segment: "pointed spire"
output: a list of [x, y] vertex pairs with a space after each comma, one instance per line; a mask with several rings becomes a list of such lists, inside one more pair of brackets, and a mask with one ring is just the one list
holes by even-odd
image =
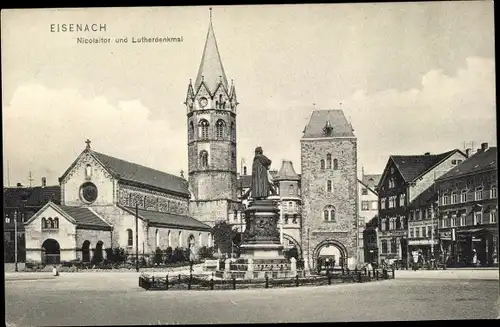
[[203, 80], [211, 92], [214, 91], [220, 80], [227, 89], [228, 85], [227, 79], [224, 70], [220, 56], [212, 24], [211, 7], [210, 10], [210, 21], [204, 49], [195, 84], [195, 89], [197, 90]]

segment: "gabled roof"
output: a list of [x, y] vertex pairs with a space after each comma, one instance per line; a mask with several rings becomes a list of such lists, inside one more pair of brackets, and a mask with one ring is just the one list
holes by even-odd
[[282, 165], [277, 176], [273, 176], [273, 177], [276, 181], [280, 180], [295, 181], [301, 180], [299, 176], [295, 171], [293, 167], [293, 163], [292, 162], [287, 160], [282, 160]]
[[[195, 219], [191, 217], [182, 215], [177, 215], [169, 213], [155, 211], [151, 211], [142, 209], [138, 209], [138, 213], [140, 218], [144, 220], [148, 220], [152, 225], [156, 224], [169, 226], [177, 228], [185, 228], [190, 229], [211, 231], [212, 229], [210, 226]], [[128, 212], [133, 215], [135, 215], [135, 208], [127, 207], [118, 205], [120, 208]]]
[[449, 171], [436, 180], [438, 181], [455, 178], [470, 174], [477, 173], [494, 169], [497, 169], [497, 147], [490, 147], [485, 150], [476, 153]]
[[[455, 149], [450, 151], [435, 155], [391, 155], [389, 159], [393, 162], [405, 181], [408, 182], [412, 182], [423, 175], [458, 151], [458, 153], [462, 151]], [[383, 177], [385, 177], [386, 172], [384, 172]]]
[[382, 174], [368, 174], [362, 176], [362, 180], [361, 180], [363, 184], [374, 190], [377, 186], [382, 176]]
[[102, 164], [114, 174], [118, 179], [128, 181], [141, 183], [142, 184], [189, 195], [188, 187], [188, 183], [184, 178], [170, 174], [144, 166], [113, 157], [100, 153], [92, 151], [92, 152]]
[[408, 207], [413, 209], [425, 206], [427, 206], [432, 202], [434, 202], [438, 200], [438, 194], [435, 187], [435, 184], [433, 184], [421, 193], [414, 199], [409, 203]]
[[3, 201], [4, 207], [20, 207], [21, 205], [22, 199], [26, 199], [25, 206], [32, 207], [41, 207], [50, 201], [56, 203], [60, 203], [61, 194], [61, 190], [60, 186], [48, 186], [44, 187], [40, 186], [34, 187], [10, 187], [4, 188]]
[[87, 207], [82, 207], [62, 206], [62, 205], [58, 207], [63, 210], [66, 214], [73, 218], [78, 226], [83, 226], [81, 227], [90, 226], [101, 227], [105, 229], [110, 229], [111, 225], [98, 216], [94, 211]]
[[204, 49], [195, 83], [195, 92], [197, 92], [203, 80], [203, 82], [212, 93], [221, 81], [227, 91], [228, 89], [228, 83], [220, 56], [211, 19], [208, 30]]
[[44, 206], [34, 215], [27, 221], [26, 220], [25, 225], [29, 224], [40, 216], [49, 206], [72, 223], [76, 225], [83, 228], [88, 227], [97, 227], [103, 230], [110, 230], [111, 226], [88, 207], [77, 207], [63, 206], [50, 202], [49, 202]]
[[[308, 124], [305, 128], [302, 139], [313, 138], [336, 137], [355, 137], [351, 124], [347, 120], [342, 110], [314, 110]], [[330, 128], [330, 132], [326, 131]]]
[[184, 195], [189, 197], [188, 181], [181, 177], [170, 174], [154, 169], [127, 161], [94, 151], [88, 147], [82, 153], [60, 178], [60, 182], [70, 172], [84, 153], [88, 153], [94, 157], [97, 161], [101, 163], [106, 170], [115, 178], [121, 181], [136, 183], [147, 186]]

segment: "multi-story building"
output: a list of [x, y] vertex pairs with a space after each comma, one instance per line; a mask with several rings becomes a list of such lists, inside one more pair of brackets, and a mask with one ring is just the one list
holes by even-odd
[[364, 257], [364, 262], [375, 263], [379, 261], [378, 258], [378, 217], [377, 215], [371, 219], [365, 226], [363, 233]]
[[18, 240], [17, 249], [19, 262], [24, 262], [26, 257], [25, 246], [25, 234], [24, 223], [30, 219], [34, 214], [50, 201], [56, 203], [60, 203], [60, 186], [46, 186], [46, 178], [42, 177], [42, 181], [41, 186], [29, 187], [23, 187], [20, 183], [15, 187], [8, 187], [4, 188], [3, 204], [4, 214], [4, 262], [14, 262], [15, 244], [14, 239], [16, 231], [15, 220], [17, 218], [17, 234]]
[[438, 224], [437, 209], [438, 194], [434, 183], [430, 187], [416, 197], [408, 206], [408, 250], [410, 257], [414, 252], [421, 253], [423, 257], [426, 261], [433, 258], [438, 249], [438, 239], [437, 228]]
[[364, 173], [364, 169], [362, 169], [362, 175], [360, 179], [358, 179], [358, 203], [360, 204], [358, 207], [358, 225], [359, 229], [358, 234], [358, 255], [357, 257], [359, 262], [365, 262], [364, 239], [364, 231], [367, 223], [375, 217], [378, 213], [378, 196], [375, 190], [382, 175], [366, 174]]
[[426, 153], [422, 155], [391, 155], [387, 163], [377, 188], [379, 199], [379, 259], [386, 261], [397, 260], [406, 263], [408, 258], [407, 246], [408, 234], [408, 205], [419, 195], [433, 184], [435, 180], [457, 165], [467, 157], [461, 150], [456, 149], [444, 153], [433, 155]]
[[498, 221], [497, 214], [498, 208], [497, 185], [497, 147], [488, 147], [488, 143], [483, 143], [478, 151], [456, 167], [436, 180], [436, 185], [439, 196], [439, 230], [445, 257], [451, 258], [451, 262], [459, 262], [467, 264], [473, 264], [477, 262], [484, 266], [498, 265]]
[[335, 262], [349, 263], [353, 262], [357, 254], [356, 244], [358, 229], [357, 207], [358, 203], [357, 188], [357, 139], [353, 132], [352, 126], [346, 119], [342, 110], [314, 110], [305, 129], [301, 142], [301, 164], [302, 224], [301, 241], [306, 269], [315, 269], [322, 249], [331, 246], [337, 249], [341, 256]]
[[236, 91], [233, 82], [229, 84], [223, 67], [211, 21], [210, 20], [206, 41], [197, 76], [194, 85], [190, 80], [185, 103], [187, 110], [188, 142], [188, 159], [189, 185], [191, 194], [190, 213], [199, 220], [213, 226], [218, 221], [234, 221], [234, 214], [239, 210], [239, 203], [237, 199], [236, 127], [236, 110], [238, 103], [236, 97]]

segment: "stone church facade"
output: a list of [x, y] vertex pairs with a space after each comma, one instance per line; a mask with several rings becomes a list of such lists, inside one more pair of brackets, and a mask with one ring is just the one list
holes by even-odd
[[[188, 183], [184, 178], [172, 175], [103, 154], [92, 150], [89, 141], [87, 146], [60, 179], [61, 193], [61, 205], [50, 202], [27, 221], [25, 227], [26, 235], [27, 261], [44, 262], [48, 263], [78, 259], [88, 261], [96, 256], [103, 258], [105, 248], [121, 247], [129, 254], [135, 254], [138, 247], [139, 254], [152, 254], [158, 246], [162, 251], [168, 247], [190, 247], [195, 255], [199, 247], [212, 245], [211, 227], [189, 216], [189, 196]], [[136, 229], [136, 214], [138, 223]]]
[[305, 129], [301, 142], [301, 161], [302, 171], [301, 178], [302, 208], [302, 221], [301, 240], [306, 268], [314, 269], [321, 249], [327, 246], [333, 246], [338, 249], [342, 258], [338, 263], [347, 264], [353, 262], [356, 256], [357, 214], [357, 140], [350, 125], [341, 110], [318, 110], [313, 112], [309, 122]]

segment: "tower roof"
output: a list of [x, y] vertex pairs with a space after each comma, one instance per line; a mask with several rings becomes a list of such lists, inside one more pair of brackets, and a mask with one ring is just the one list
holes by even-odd
[[221, 60], [211, 19], [211, 13], [210, 16], [210, 22], [207, 34], [206, 41], [197, 76], [195, 83], [195, 90], [196, 92], [203, 81], [207, 87], [211, 92], [214, 91], [219, 82], [222, 82], [225, 88], [228, 89], [228, 83]]
[[315, 110], [312, 114], [309, 122], [304, 131], [303, 139], [308, 138], [339, 137], [354, 137], [352, 126], [348, 122], [342, 110]]
[[293, 167], [293, 165], [291, 161], [283, 160], [282, 165], [278, 174], [275, 179], [278, 180], [286, 180], [291, 181], [300, 180], [299, 176], [295, 171]]

